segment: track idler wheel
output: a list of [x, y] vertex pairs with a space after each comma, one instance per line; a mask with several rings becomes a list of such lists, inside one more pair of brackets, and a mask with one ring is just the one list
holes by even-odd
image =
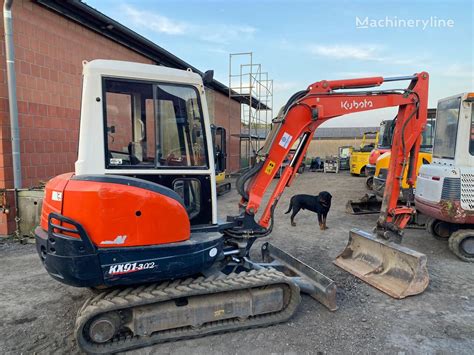
[[474, 262], [474, 230], [470, 229], [463, 230], [459, 230], [453, 233], [449, 239], [449, 247], [452, 252], [459, 258], [464, 261], [469, 262]]
[[87, 334], [92, 341], [96, 343], [105, 343], [111, 340], [114, 336], [118, 334], [119, 330], [121, 327], [122, 321], [120, 315], [116, 312], [111, 312], [101, 315], [100, 315], [91, 320], [87, 328], [88, 328]]

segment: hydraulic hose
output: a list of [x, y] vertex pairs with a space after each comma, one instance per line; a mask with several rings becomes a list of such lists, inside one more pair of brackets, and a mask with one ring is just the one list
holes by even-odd
[[[257, 163], [251, 168], [239, 177], [236, 182], [236, 186], [239, 193], [247, 202], [249, 198], [248, 192], [245, 187], [248, 180], [258, 173], [262, 167], [265, 161], [262, 161]], [[308, 90], [299, 91], [292, 95], [285, 105], [282, 111], [283, 113], [283, 118], [285, 117], [288, 111], [292, 106], [295, 102], [307, 95]], [[277, 118], [280, 119], [280, 117]]]
[[249, 197], [248, 192], [247, 192], [245, 187], [248, 180], [258, 173], [261, 168], [262, 168], [264, 161], [262, 161], [257, 163], [251, 168], [244, 173], [237, 179], [236, 184], [237, 190], [242, 197], [247, 201], [248, 201]]
[[295, 102], [305, 96], [308, 92], [308, 90], [302, 90], [293, 94], [289, 99], [285, 105], [284, 108], [283, 112], [286, 114], [289, 109], [293, 104]]

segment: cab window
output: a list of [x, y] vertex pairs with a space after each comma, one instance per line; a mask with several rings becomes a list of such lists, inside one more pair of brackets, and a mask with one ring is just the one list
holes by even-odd
[[155, 109], [157, 113], [156, 117], [158, 130], [157, 135], [159, 143], [158, 146], [158, 155], [159, 165], [172, 166], [207, 166], [205, 150], [204, 133], [202, 122], [200, 105], [196, 90], [189, 87], [159, 84], [155, 87], [156, 93]]
[[176, 191], [181, 198], [188, 214], [191, 220], [192, 219], [200, 214], [201, 207], [200, 203], [201, 199], [201, 190], [200, 181], [196, 179], [183, 178], [183, 179], [174, 180], [173, 185], [173, 190]]
[[106, 165], [110, 168], [133, 165], [148, 166], [154, 167], [155, 163], [155, 146], [154, 130], [153, 95], [152, 86], [148, 84], [114, 81], [106, 81], [105, 103], [107, 146], [107, 150]]
[[433, 157], [439, 158], [454, 159], [455, 154], [457, 130], [458, 126], [460, 106], [460, 98], [452, 98], [454, 99], [444, 100], [439, 103], [437, 109], [435, 143], [434, 141]]
[[435, 127], [435, 120], [431, 119], [428, 119], [427, 122], [425, 129], [422, 133], [422, 137], [421, 148], [430, 150], [433, 146], [433, 138]]
[[104, 109], [106, 144], [106, 167], [111, 169], [118, 168], [202, 167], [207, 167], [206, 148], [202, 119], [202, 110], [197, 91], [193, 86], [148, 83], [113, 79], [104, 79]]

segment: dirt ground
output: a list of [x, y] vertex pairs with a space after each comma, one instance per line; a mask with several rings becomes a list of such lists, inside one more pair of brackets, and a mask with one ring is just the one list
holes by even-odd
[[[365, 191], [363, 178], [352, 177], [345, 173], [334, 175], [304, 172], [284, 194], [276, 211], [276, 220], [273, 234], [266, 239], [309, 264], [337, 282], [339, 310], [332, 313], [310, 297], [304, 296], [298, 312], [290, 322], [266, 328], [242, 331], [165, 344], [133, 351], [127, 354], [252, 354], [273, 353], [282, 354], [333, 353], [445, 353], [472, 354], [474, 347], [474, 264], [463, 263], [448, 251], [447, 243], [435, 239], [423, 230], [406, 230], [404, 244], [427, 255], [431, 282], [424, 294], [402, 300], [395, 300], [369, 286], [336, 267], [331, 262], [346, 244], [349, 229], [354, 227], [369, 230], [374, 226], [377, 216], [350, 216], [343, 211], [348, 198], [359, 198]], [[33, 245], [2, 243], [0, 247], [0, 264], [2, 275], [0, 279], [0, 353], [24, 354], [80, 353], [71, 334], [77, 310], [91, 293], [87, 290], [62, 285], [48, 276], [40, 263]], [[314, 214], [303, 210], [296, 218], [297, 226], [291, 228], [288, 215], [284, 215], [290, 197], [297, 193], [315, 194], [325, 189], [333, 195], [333, 205], [328, 217], [328, 230], [320, 231]], [[219, 211], [223, 216], [236, 213], [237, 193], [233, 191], [219, 199]]]

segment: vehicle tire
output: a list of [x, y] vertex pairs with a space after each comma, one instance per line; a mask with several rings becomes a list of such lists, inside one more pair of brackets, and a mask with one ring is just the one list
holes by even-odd
[[439, 240], [442, 240], [447, 241], [450, 237], [452, 233], [451, 229], [450, 228], [449, 223], [433, 218], [429, 218], [426, 222], [426, 230], [435, 238]]
[[467, 262], [474, 262], [474, 230], [470, 229], [460, 229], [452, 234], [449, 240], [449, 249], [460, 259]]
[[373, 176], [371, 176], [366, 179], [366, 186], [368, 190], [373, 190], [373, 178], [374, 180]]
[[359, 176], [364, 177], [366, 176], [366, 167], [364, 166], [360, 171], [360, 172]]

